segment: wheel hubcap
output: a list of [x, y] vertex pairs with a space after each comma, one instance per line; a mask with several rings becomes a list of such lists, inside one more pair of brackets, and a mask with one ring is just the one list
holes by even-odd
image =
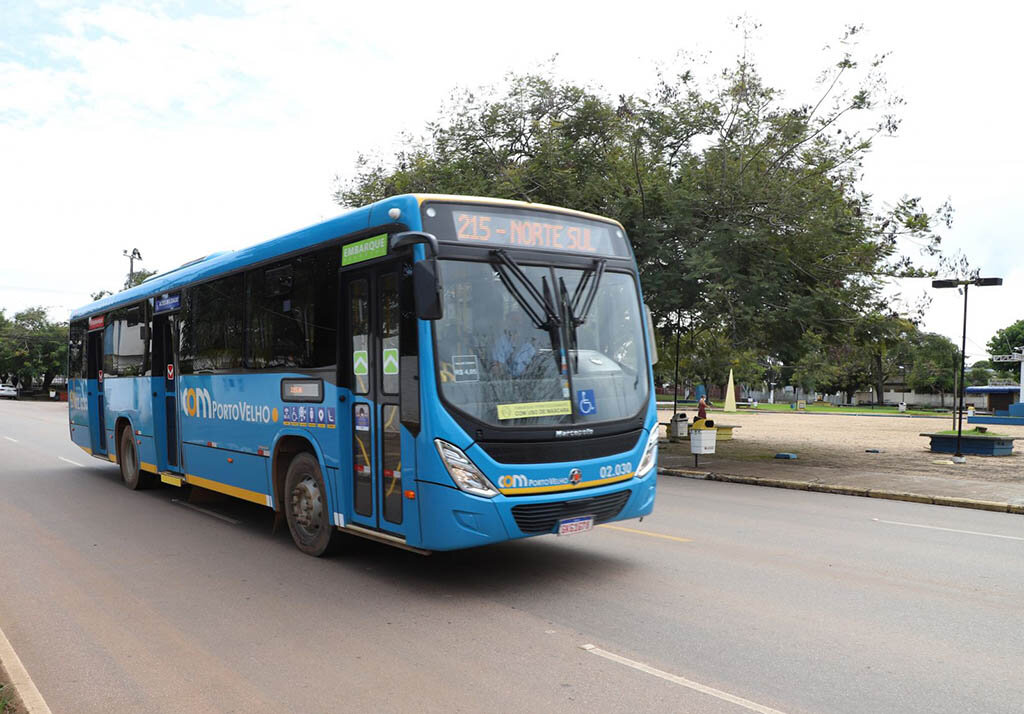
[[307, 477], [294, 487], [291, 493], [291, 512], [295, 526], [306, 538], [314, 538], [319, 532], [323, 510], [323, 502], [320, 490], [316, 481], [312, 477]]

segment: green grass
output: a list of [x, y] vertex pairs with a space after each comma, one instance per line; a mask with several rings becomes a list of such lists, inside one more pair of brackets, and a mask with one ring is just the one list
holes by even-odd
[[15, 714], [16, 710], [5, 692], [4, 693], [5, 685], [0, 683], [0, 714]]
[[[973, 429], [969, 430], [965, 430], [961, 433], [965, 436], [999, 437], [1009, 438], [1009, 435], [980, 430], [977, 426]], [[943, 430], [945, 431], [935, 432], [936, 434], [947, 435], [957, 435], [958, 431], [956, 430]]]

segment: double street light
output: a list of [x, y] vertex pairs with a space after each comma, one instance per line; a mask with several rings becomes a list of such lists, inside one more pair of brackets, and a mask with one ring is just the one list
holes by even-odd
[[965, 388], [965, 360], [966, 336], [968, 287], [972, 285], [979, 286], [998, 286], [1003, 284], [1003, 278], [975, 278], [966, 280], [952, 279], [940, 279], [932, 281], [932, 288], [958, 288], [962, 286], [964, 298], [964, 310], [961, 355], [959, 394], [959, 413], [957, 431], [957, 443], [954, 458], [955, 463], [963, 463], [965, 459], [961, 451], [961, 443]]

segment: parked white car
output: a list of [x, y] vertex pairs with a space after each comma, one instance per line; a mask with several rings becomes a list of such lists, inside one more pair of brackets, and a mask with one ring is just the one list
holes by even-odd
[[18, 393], [17, 389], [13, 386], [6, 384], [0, 384], [0, 397], [6, 398], [17, 399], [18, 397]]

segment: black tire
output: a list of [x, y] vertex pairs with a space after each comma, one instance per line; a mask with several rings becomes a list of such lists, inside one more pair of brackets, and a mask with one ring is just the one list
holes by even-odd
[[147, 488], [153, 484], [153, 475], [140, 471], [138, 456], [134, 437], [130, 427], [125, 427], [121, 432], [119, 456], [119, 465], [123, 482], [126, 487], [132, 490], [137, 490]]
[[335, 550], [340, 539], [340, 535], [331, 522], [327, 499], [327, 493], [320, 467], [316, 458], [311, 453], [300, 453], [293, 458], [286, 474], [282, 505], [293, 541], [301, 552], [316, 557], [327, 555]]

